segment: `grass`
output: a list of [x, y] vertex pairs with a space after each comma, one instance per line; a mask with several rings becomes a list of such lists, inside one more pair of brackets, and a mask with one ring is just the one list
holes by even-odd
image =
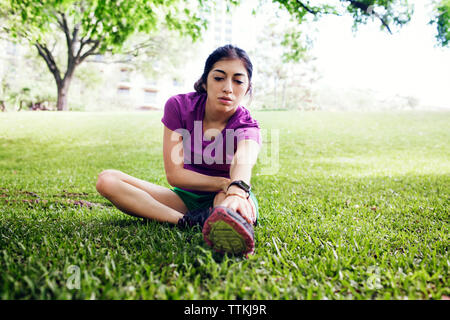
[[273, 129], [279, 132], [278, 173], [270, 175], [262, 153], [260, 163], [255, 167], [252, 182], [260, 207], [260, 223], [256, 230], [256, 253], [247, 259], [214, 253], [204, 244], [201, 233], [196, 230], [181, 231], [166, 224], [147, 222], [122, 214], [95, 191], [96, 175], [104, 169], [113, 168], [167, 187], [162, 160], [162, 113], [0, 113], [0, 299], [442, 299], [450, 296], [449, 269], [449, 241], [450, 139], [450, 112], [343, 113], [321, 112], [253, 112], [266, 132], [266, 151], [277, 141]]

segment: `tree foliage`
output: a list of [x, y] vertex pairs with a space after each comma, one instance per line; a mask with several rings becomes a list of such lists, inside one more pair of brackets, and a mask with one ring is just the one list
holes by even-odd
[[[414, 6], [407, 0], [362, 0], [316, 1], [306, 0], [302, 1], [296, 0], [271, 0], [285, 10], [300, 24], [305, 22], [312, 17], [314, 21], [325, 15], [339, 15], [350, 14], [353, 19], [353, 27], [356, 31], [358, 26], [366, 23], [371, 19], [375, 19], [379, 21], [381, 30], [386, 30], [391, 34], [394, 27], [401, 27], [409, 22], [414, 11]], [[434, 1], [434, 8], [433, 17], [430, 18], [430, 23], [436, 25], [437, 30], [436, 38], [440, 46], [448, 46], [450, 39], [450, 0]], [[295, 61], [299, 61], [303, 49], [298, 40], [300, 35], [295, 33], [286, 34], [284, 44], [292, 49], [289, 58]]]
[[363, 0], [359, 1], [353, 0], [342, 0], [336, 1], [332, 4], [328, 1], [312, 1], [308, 0], [304, 1], [292, 0], [272, 0], [284, 8], [301, 23], [311, 14], [316, 18], [329, 14], [342, 15], [347, 12], [351, 14], [354, 20], [354, 26], [356, 27], [360, 24], [366, 23], [368, 19], [374, 17], [379, 19], [382, 28], [390, 29], [392, 24], [401, 26], [408, 22], [413, 12], [413, 7], [409, 4], [408, 0]]
[[[315, 70], [313, 62], [314, 58], [308, 54], [310, 40], [306, 38], [307, 32], [303, 32], [301, 26], [285, 12], [278, 10], [271, 5], [259, 10], [259, 14], [264, 16], [265, 25], [258, 33], [256, 47], [249, 52], [255, 65], [254, 89], [254, 101], [264, 109], [307, 109], [311, 107], [309, 100], [312, 94], [310, 87], [317, 79], [318, 75]], [[294, 48], [286, 44], [294, 39]], [[280, 20], [285, 22], [280, 24]]]
[[[0, 29], [4, 31], [17, 40], [24, 39], [34, 46], [39, 55], [43, 59], [54, 78], [57, 86], [57, 110], [65, 110], [67, 103], [68, 91], [75, 69], [90, 56], [107, 52], [114, 53], [125, 53], [140, 49], [152, 42], [151, 37], [159, 31], [162, 26], [196, 40], [206, 26], [206, 19], [202, 17], [203, 11], [207, 11], [215, 5], [215, 0], [197, 0], [187, 1], [177, 0], [135, 0], [131, 1], [121, 0], [0, 0]], [[350, 14], [353, 18], [355, 30], [370, 19], [378, 20], [381, 28], [392, 33], [393, 28], [402, 26], [409, 22], [414, 9], [408, 0], [275, 0], [271, 0], [289, 13], [299, 26], [310, 19], [316, 20], [325, 15], [339, 15]], [[436, 38], [440, 46], [448, 46], [450, 42], [450, 0], [433, 0], [433, 14], [429, 22], [437, 27]], [[297, 28], [293, 28], [284, 35], [282, 43], [288, 50], [282, 55], [285, 61], [300, 61], [303, 57], [306, 49], [302, 39], [305, 35]], [[54, 55], [51, 49], [62, 41], [65, 45], [66, 56], [64, 61]], [[143, 42], [130, 49], [127, 45], [127, 40], [137, 34], [145, 35]], [[228, 6], [237, 5], [243, 0], [225, 0]]]
[[67, 40], [78, 40], [80, 53], [85, 49], [95, 48], [98, 53], [103, 53], [107, 51], [118, 51], [127, 38], [136, 31], [149, 33], [155, 30], [163, 22], [171, 29], [175, 29], [196, 39], [202, 28], [203, 20], [188, 9], [178, 0], [161, 0], [157, 1], [135, 0], [131, 1], [117, 0], [49, 0], [45, 1], [27, 0], [3, 0], [3, 13], [11, 16], [8, 29], [14, 37], [24, 37], [31, 41], [41, 41], [50, 33], [55, 32], [56, 27], [65, 33], [70, 30], [72, 39]]
[[438, 42], [441, 46], [450, 46], [450, 0], [442, 0], [440, 1], [436, 1], [433, 3], [434, 7], [434, 18], [430, 22], [430, 24], [434, 24], [437, 29], [436, 38]]
[[[178, 0], [159, 0], [155, 1], [137, 0], [130, 1], [120, 0], [49, 0], [45, 1], [29, 0], [0, 0], [0, 15], [6, 21], [2, 29], [17, 39], [24, 39], [35, 46], [39, 54], [45, 61], [57, 84], [58, 96], [57, 109], [62, 110], [66, 109], [68, 92], [71, 80], [76, 68], [89, 56], [109, 52], [116, 53], [121, 51], [123, 45], [130, 36], [138, 32], [148, 34], [154, 32], [162, 25], [181, 34], [197, 39], [206, 22], [201, 18], [182, 1]], [[64, 68], [60, 65], [52, 52], [50, 41], [58, 34], [62, 35], [66, 44], [67, 59]]]

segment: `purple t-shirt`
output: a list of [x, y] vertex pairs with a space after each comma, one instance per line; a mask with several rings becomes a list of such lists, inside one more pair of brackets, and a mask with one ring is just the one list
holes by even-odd
[[[261, 138], [260, 129], [257, 121], [252, 118], [249, 111], [242, 106], [238, 106], [235, 112], [228, 121], [226, 127], [211, 141], [204, 137], [202, 124], [205, 112], [207, 94], [203, 93], [191, 92], [191, 93], [175, 95], [168, 99], [165, 105], [163, 118], [161, 120], [166, 127], [181, 134], [183, 138], [184, 168], [190, 170], [203, 174], [211, 176], [218, 176], [230, 178], [230, 166], [239, 141], [249, 139], [254, 140], [261, 145]], [[184, 189], [199, 194], [203, 194], [204, 192]]]

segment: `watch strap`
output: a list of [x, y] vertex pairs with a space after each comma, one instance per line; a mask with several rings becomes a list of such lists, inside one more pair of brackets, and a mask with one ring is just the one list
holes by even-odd
[[227, 191], [227, 193], [231, 186], [235, 186], [239, 187], [239, 188], [247, 193], [247, 199], [250, 195], [250, 193], [251, 187], [244, 182], [245, 181], [240, 180], [236, 180], [232, 182], [228, 185]]
[[252, 187], [248, 186], [248, 190], [244, 187], [243, 182], [246, 185], [242, 180], [238, 180], [231, 182], [228, 187], [227, 190], [228, 192], [228, 190], [232, 185], [236, 185], [237, 186], [243, 190], [248, 193], [250, 192], [251, 188]]

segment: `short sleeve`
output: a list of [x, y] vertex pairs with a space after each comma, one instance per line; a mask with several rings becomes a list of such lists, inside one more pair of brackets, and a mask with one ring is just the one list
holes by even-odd
[[260, 145], [262, 144], [262, 140], [260, 127], [257, 121], [251, 117], [250, 112], [245, 108], [241, 106], [240, 111], [237, 117], [233, 121], [233, 127], [235, 128], [236, 144], [243, 140], [254, 140]]
[[176, 96], [172, 96], [174, 97], [169, 98], [165, 105], [164, 110], [163, 118], [161, 120], [164, 125], [171, 130], [174, 131], [180, 128], [183, 128], [182, 123], [183, 123], [181, 118], [180, 105], [179, 101], [176, 98]]
[[240, 128], [236, 130], [236, 134], [237, 142], [238, 143], [243, 140], [252, 140], [256, 141], [260, 146], [262, 142], [260, 128], [256, 127], [248, 127], [246, 128]]

